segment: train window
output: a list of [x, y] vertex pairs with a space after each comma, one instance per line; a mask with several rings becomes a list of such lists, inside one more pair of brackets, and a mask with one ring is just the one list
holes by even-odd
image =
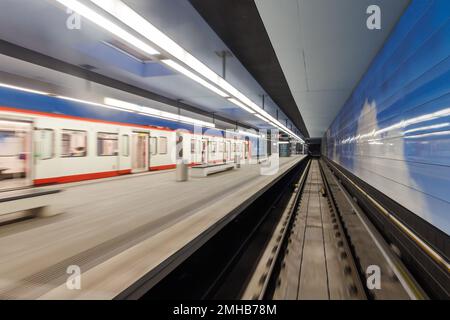
[[232, 146], [232, 152], [236, 152], [236, 143], [233, 143]]
[[127, 135], [123, 135], [122, 138], [122, 155], [126, 157], [130, 156], [129, 155], [129, 144], [130, 146], [129, 136]]
[[117, 156], [118, 154], [118, 134], [112, 133], [98, 133], [97, 136], [97, 155], [100, 156]]
[[219, 152], [224, 152], [224, 143], [223, 142], [219, 142]]
[[13, 157], [17, 156], [20, 152], [20, 147], [21, 143], [20, 139], [17, 139], [16, 136], [17, 136], [14, 130], [9, 130], [9, 127], [7, 131], [2, 129], [0, 131], [0, 157]]
[[64, 157], [85, 157], [87, 154], [87, 131], [68, 130], [64, 129], [62, 131], [62, 138], [61, 136], [62, 141], [61, 156]]
[[36, 129], [37, 148], [36, 153], [40, 160], [46, 160], [50, 159], [54, 157], [54, 130], [48, 129]]
[[150, 151], [151, 155], [156, 155], [157, 153], [157, 138], [155, 137], [150, 137]]
[[165, 137], [159, 137], [159, 142], [158, 146], [159, 154], [167, 154], [167, 138]]

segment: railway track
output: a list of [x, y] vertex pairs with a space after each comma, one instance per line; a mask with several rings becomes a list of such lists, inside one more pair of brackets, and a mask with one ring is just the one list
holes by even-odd
[[251, 299], [255, 300], [278, 299], [296, 300], [301, 299], [427, 299], [426, 295], [388, 244], [364, 216], [362, 211], [322, 160], [310, 159], [301, 163], [257, 199], [234, 220], [164, 279], [146, 293], [142, 299]]
[[292, 194], [295, 190], [295, 185], [298, 178], [305, 169], [307, 163], [306, 159], [300, 162], [271, 187], [256, 199], [232, 221], [161, 281], [144, 294], [141, 299], [240, 299], [250, 277], [253, 273], [255, 266], [274, 231], [274, 226], [276, 226]]
[[[425, 230], [412, 222], [410, 218], [415, 214], [393, 201], [387, 196], [376, 190], [334, 163], [325, 158], [323, 161], [330, 175], [335, 177], [335, 185], [340, 191], [340, 202], [347, 204], [347, 211], [354, 212], [353, 216], [358, 217], [361, 223], [374, 240], [371, 245], [379, 250], [371, 250], [371, 253], [382, 253], [385, 257], [385, 262], [390, 266], [386, 266], [402, 284], [411, 299], [450, 299], [450, 277], [448, 251], [445, 240], [439, 241], [442, 235], [437, 230], [432, 238]], [[368, 258], [362, 254], [362, 263], [367, 265]], [[361, 247], [357, 250], [361, 251], [363, 243], [358, 242]]]
[[[427, 299], [426, 295], [389, 245], [370, 223], [362, 211], [323, 162], [318, 160], [312, 160], [309, 172], [304, 174], [298, 185], [297, 192], [291, 206], [287, 209], [278, 234], [274, 234], [271, 248], [267, 248], [243, 296], [244, 299], [405, 299]], [[377, 274], [380, 278], [375, 282]]]
[[330, 196], [330, 190], [323, 176], [318, 160], [311, 160], [309, 170], [305, 171], [298, 183], [297, 193], [293, 196], [291, 206], [287, 208], [280, 230], [279, 236], [273, 238], [272, 249], [268, 248], [245, 292], [243, 299], [286, 299], [290, 300], [305, 299], [366, 299], [367, 295], [348, 241], [345, 235], [338, 212]]

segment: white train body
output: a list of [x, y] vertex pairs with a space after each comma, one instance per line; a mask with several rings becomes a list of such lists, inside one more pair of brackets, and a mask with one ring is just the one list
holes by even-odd
[[[71, 182], [110, 177], [131, 173], [176, 168], [176, 129], [163, 128], [83, 118], [2, 107], [0, 111], [0, 133], [3, 137], [0, 141], [1, 148], [0, 161], [3, 177], [0, 181], [0, 190], [33, 185], [41, 185]], [[191, 165], [203, 163], [215, 163], [235, 161], [235, 157], [239, 157], [241, 162], [251, 159], [250, 142], [242, 138], [211, 135], [201, 132], [197, 134], [187, 131], [182, 133], [183, 139], [183, 160]], [[8, 185], [7, 180], [16, 181]]]

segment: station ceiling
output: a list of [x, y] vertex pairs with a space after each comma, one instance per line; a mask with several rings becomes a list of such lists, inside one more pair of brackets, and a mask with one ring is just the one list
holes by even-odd
[[[129, 6], [218, 74], [222, 76], [222, 60], [217, 54], [225, 51], [232, 53], [226, 63], [226, 80], [260, 106], [264, 103], [264, 109], [289, 127], [296, 126], [305, 137], [321, 137], [351, 93], [390, 33], [410, 0], [188, 0], [122, 0]], [[109, 32], [84, 19], [79, 30], [67, 29], [67, 20], [70, 15], [56, 0], [2, 0], [0, 14], [0, 40], [77, 67], [86, 69], [90, 74], [96, 74], [165, 97], [184, 106], [192, 106], [203, 111], [203, 117], [220, 117], [256, 128], [268, 128], [266, 123], [182, 75], [166, 68], [156, 61], [139, 61], [114, 47], [116, 40]], [[382, 29], [373, 31], [366, 29], [366, 8], [373, 4], [379, 5], [382, 12]], [[50, 84], [53, 80], [44, 73], [28, 75]], [[94, 94], [83, 89], [73, 93], [79, 98]], [[15, 73], [11, 68], [3, 70], [0, 66], [0, 71]], [[141, 102], [123, 94], [131, 102]]]
[[[226, 0], [219, 1], [201, 0], [189, 0], [193, 5], [242, 62], [249, 71], [274, 100], [304, 133], [305, 137], [321, 137], [368, 68], [371, 62], [384, 43], [410, 1], [406, 0]], [[366, 11], [369, 5], [378, 5], [381, 10], [382, 30], [369, 30], [366, 26], [367, 15]]]
[[[80, 28], [71, 29], [66, 26], [71, 13], [56, 0], [2, 0], [0, 12], [0, 52], [11, 57], [32, 56], [34, 51], [37, 60], [58, 61], [55, 65], [72, 66], [86, 70], [88, 81], [108, 78], [129, 86], [166, 97], [178, 103], [182, 109], [185, 104], [204, 111], [202, 117], [209, 114], [209, 120], [220, 117], [229, 120], [233, 126], [235, 122], [254, 128], [270, 128], [268, 124], [181, 74], [169, 69], [159, 62], [154, 60], [144, 61], [123, 51], [113, 34], [86, 19], [82, 19]], [[230, 50], [187, 0], [122, 0], [130, 7], [219, 75], [222, 75], [222, 60], [216, 53]], [[261, 106], [261, 96], [268, 95], [237, 58], [232, 57], [227, 60], [226, 80], [257, 104]], [[41, 68], [29, 68], [27, 76], [45, 83], [64, 86], [64, 82], [54, 83], [53, 73], [42, 73]], [[278, 112], [280, 121], [292, 122], [269, 96], [265, 101], [265, 110], [274, 117]], [[73, 88], [73, 95], [80, 99], [88, 99], [96, 93], [87, 84], [79, 89]], [[18, 65], [0, 66], [0, 71], [21, 76], [24, 71]], [[117, 92], [115, 98], [131, 99], [126, 102], [141, 103], [140, 99], [135, 100], [125, 93]], [[24, 48], [25, 55], [15, 54], [11, 48]], [[28, 62], [43, 64], [29, 58]], [[81, 77], [83, 72], [71, 72]], [[79, 0], [83, 3], [91, 3], [87, 0]], [[133, 31], [121, 24], [126, 30]], [[122, 22], [114, 20], [118, 25]]]

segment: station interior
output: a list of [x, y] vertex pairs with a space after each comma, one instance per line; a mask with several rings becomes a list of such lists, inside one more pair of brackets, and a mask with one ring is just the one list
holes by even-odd
[[354, 300], [449, 300], [450, 289], [450, 0], [0, 0], [0, 300]]

